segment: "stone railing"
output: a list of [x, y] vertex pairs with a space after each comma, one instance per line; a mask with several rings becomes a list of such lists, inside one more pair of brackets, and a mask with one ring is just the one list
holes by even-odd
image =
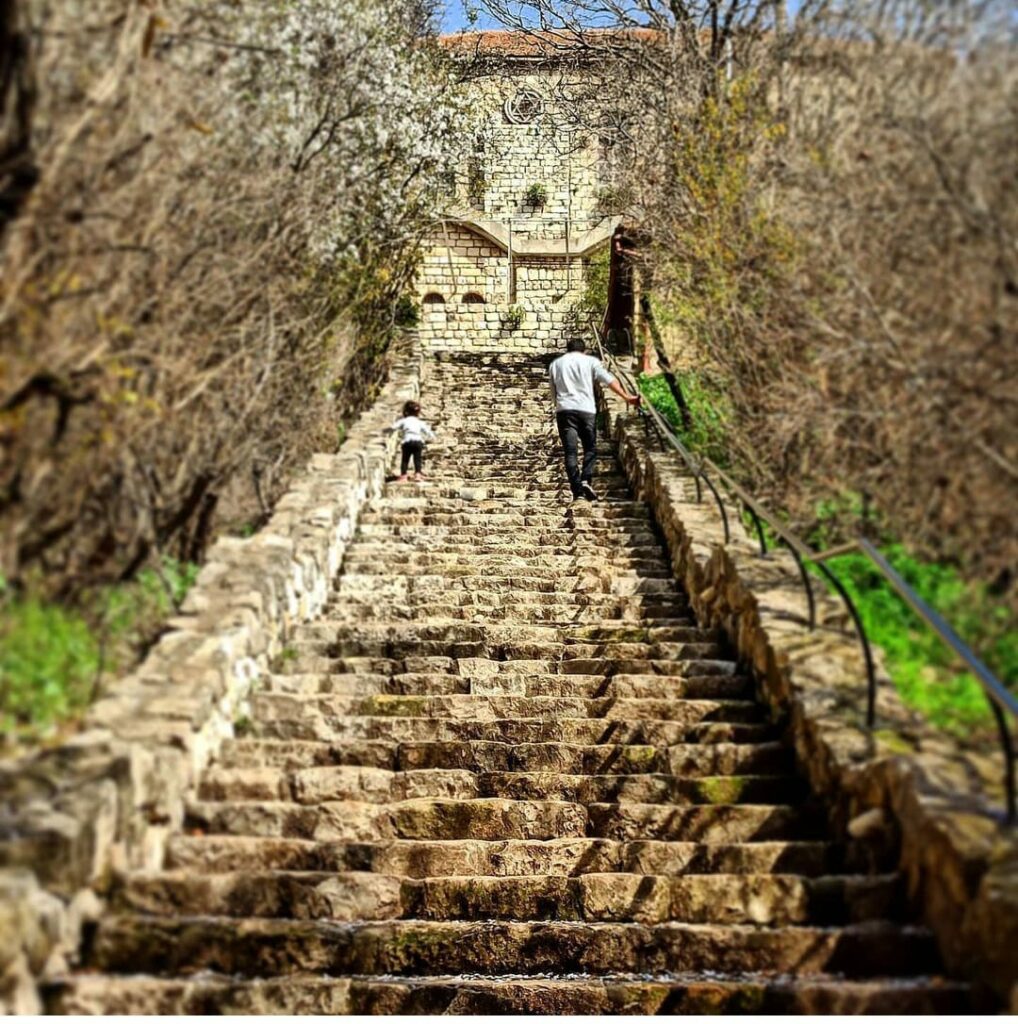
[[37, 982], [74, 964], [85, 928], [101, 914], [111, 879], [118, 871], [160, 867], [167, 838], [183, 824], [186, 802], [201, 772], [245, 714], [246, 702], [295, 626], [316, 618], [322, 610], [365, 501], [380, 492], [397, 438], [384, 433], [405, 400], [419, 396], [420, 347], [414, 342], [397, 359], [390, 380], [373, 406], [359, 418], [337, 455], [316, 455], [277, 507], [265, 529], [249, 539], [221, 539], [213, 547], [194, 588], [167, 633], [135, 672], [109, 685], [87, 715], [82, 732], [63, 744], [0, 766], [0, 1012], [38, 1012]]
[[684, 584], [701, 625], [720, 628], [754, 678], [776, 721], [786, 722], [800, 771], [827, 807], [835, 834], [868, 841], [873, 847], [897, 852], [911, 904], [936, 934], [946, 966], [954, 974], [969, 979], [994, 1001], [1018, 1003], [1018, 832], [1002, 824], [999, 764], [959, 750], [948, 738], [925, 728], [902, 706], [886, 673], [881, 671], [877, 730], [865, 728], [865, 672], [859, 648], [843, 607], [833, 597], [817, 592], [819, 628], [811, 633], [805, 626], [805, 600], [796, 563], [783, 549], [763, 557], [742, 526], [737, 508], [728, 509], [733, 539], [726, 546], [718, 509], [712, 502], [697, 503], [694, 482], [680, 456], [663, 449], [648, 421], [613, 415], [620, 407], [611, 399], [609, 417], [625, 472], [638, 495], [648, 502], [666, 538], [677, 578]]

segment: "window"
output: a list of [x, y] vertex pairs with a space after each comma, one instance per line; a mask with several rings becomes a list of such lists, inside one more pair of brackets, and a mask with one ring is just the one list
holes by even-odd
[[465, 304], [479, 304], [481, 305], [485, 304], [485, 300], [483, 296], [475, 292], [469, 292], [463, 295], [462, 302]]
[[429, 292], [424, 296], [422, 301], [424, 305], [445, 305], [445, 298], [440, 294], [436, 292]]

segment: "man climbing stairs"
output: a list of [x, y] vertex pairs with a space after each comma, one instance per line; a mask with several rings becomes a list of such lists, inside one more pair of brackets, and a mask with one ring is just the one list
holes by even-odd
[[254, 696], [250, 724], [209, 769], [163, 871], [125, 876], [88, 949], [87, 970], [51, 988], [51, 1007], [60, 1012], [206, 1013], [511, 1012], [952, 1012], [968, 1007], [966, 987], [937, 977], [938, 955], [930, 932], [908, 923], [900, 879], [865, 848], [828, 834], [823, 813], [797, 778], [791, 752], [718, 636], [697, 627], [648, 513], [609, 458], [601, 464], [598, 504], [571, 506], [550, 417], [543, 364], [522, 357], [458, 355], [429, 364], [421, 401], [441, 440], [430, 448], [427, 485], [391, 485], [363, 516], [324, 619], [300, 629], [266, 688]]

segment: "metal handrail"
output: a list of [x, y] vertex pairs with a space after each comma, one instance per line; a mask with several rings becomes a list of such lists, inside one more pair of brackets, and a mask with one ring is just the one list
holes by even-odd
[[[766, 523], [795, 559], [808, 602], [808, 625], [811, 630], [816, 629], [816, 601], [805, 562], [811, 562], [837, 592], [851, 617], [862, 648], [867, 674], [867, 727], [872, 730], [876, 723], [877, 674], [871, 645], [860, 615], [845, 586], [826, 562], [836, 556], [852, 552], [862, 553], [906, 603], [968, 667], [980, 684], [996, 721], [1005, 765], [1006, 821], [1010, 826], [1018, 822], [1018, 789], [1015, 747], [1006, 714], [1018, 721], [1018, 700], [961, 638], [945, 619], [924, 602], [870, 541], [861, 536], [827, 551], [816, 551], [767, 510], [735, 480], [706, 456], [696, 457], [679, 439], [671, 425], [649, 401], [640, 408], [654, 424], [663, 440], [679, 454], [696, 480], [698, 501], [702, 498], [701, 483], [711, 491], [721, 514], [726, 545], [732, 540], [729, 518], [719, 491], [710, 478], [708, 471], [739, 501], [752, 518], [758, 537], [761, 557], [767, 557], [767, 540], [762, 524]], [[590, 325], [601, 357], [628, 386], [633, 393], [640, 394], [639, 386], [629, 371], [605, 350], [598, 325], [592, 321]]]

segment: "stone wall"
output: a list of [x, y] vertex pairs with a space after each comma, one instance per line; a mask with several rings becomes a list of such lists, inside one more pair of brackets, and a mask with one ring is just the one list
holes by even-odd
[[[450, 217], [510, 224], [515, 240], [538, 240], [562, 246], [567, 222], [571, 223], [570, 240], [578, 240], [604, 219], [600, 211], [601, 157], [599, 140], [564, 130], [556, 95], [563, 86], [561, 69], [538, 70], [509, 62], [502, 71], [477, 78], [469, 85], [478, 129], [473, 155], [457, 170], [455, 190], [448, 197]], [[550, 352], [562, 350], [568, 328], [568, 313], [584, 293], [587, 258], [571, 258], [567, 271], [565, 254], [542, 257], [515, 253], [511, 272], [507, 251], [452, 219], [430, 232], [416, 289], [422, 305], [422, 338], [427, 349], [437, 351], [473, 350]], [[515, 123], [506, 115], [505, 103], [525, 89], [541, 97], [544, 109], [532, 122]], [[502, 329], [505, 313], [515, 304], [525, 311], [524, 325], [512, 331]], [[528, 205], [524, 193], [534, 184], [544, 185], [548, 199], [540, 206]], [[473, 292], [485, 298], [484, 308], [464, 308], [462, 297]], [[441, 295], [445, 304], [422, 304], [425, 296]]]
[[[481, 125], [475, 145], [473, 168], [479, 170], [483, 185], [479, 188], [471, 181], [472, 167], [464, 166], [457, 175], [457, 198], [488, 219], [514, 220], [514, 232], [521, 237], [542, 237], [556, 230], [561, 238], [566, 217], [575, 223], [588, 225], [599, 219], [600, 152], [597, 138], [567, 130], [556, 96], [564, 86], [561, 69], [535, 70], [515, 70], [510, 65], [502, 73], [478, 78], [472, 85], [474, 112]], [[505, 103], [524, 90], [531, 91], [542, 99], [543, 111], [532, 123], [514, 123], [506, 116]], [[545, 185], [548, 200], [540, 207], [528, 205], [524, 193], [533, 184]]]
[[708, 495], [703, 504], [695, 501], [695, 486], [678, 455], [663, 451], [641, 422], [631, 415], [613, 423], [621, 460], [637, 494], [648, 501], [667, 540], [676, 576], [685, 585], [701, 626], [720, 626], [751, 673], [776, 720], [786, 723], [800, 770], [827, 807], [834, 830], [896, 850], [915, 911], [935, 930], [947, 968], [1006, 1006], [1018, 993], [1018, 831], [1003, 825], [1002, 760], [962, 752], [946, 737], [923, 727], [900, 703], [885, 672], [881, 671], [877, 730], [865, 728], [865, 672], [859, 648], [843, 607], [816, 584], [820, 628], [811, 633], [805, 625], [806, 603], [796, 564], [788, 552], [773, 552], [765, 558], [743, 530], [737, 508], [727, 510], [734, 537], [726, 546], [718, 510]]
[[[585, 260], [573, 258], [568, 267], [564, 259], [522, 256], [514, 261], [511, 292], [508, 283], [508, 261], [502, 249], [461, 225], [449, 224], [444, 231], [426, 243], [417, 288], [422, 307], [420, 333], [423, 344], [428, 351], [505, 351], [544, 352], [561, 350], [568, 330], [569, 314], [584, 289]], [[507, 313], [516, 304], [525, 313], [521, 327], [510, 329], [504, 326]], [[466, 296], [483, 298], [483, 303], [463, 302]], [[443, 302], [424, 301], [439, 295]]]
[[247, 697], [265, 675], [295, 625], [315, 619], [323, 608], [364, 502], [380, 492], [397, 440], [383, 431], [404, 401], [419, 395], [420, 359], [416, 342], [397, 361], [391, 379], [374, 406], [356, 422], [339, 454], [314, 456], [304, 473], [280, 503], [266, 528], [250, 539], [223, 539], [215, 544], [195, 586], [167, 633], [136, 672], [109, 685], [86, 717], [83, 730], [67, 742], [0, 767], [0, 1012], [40, 1012], [35, 980], [59, 972], [74, 962], [84, 929], [102, 913], [104, 895], [115, 871], [161, 867], [167, 838], [182, 825], [186, 801], [201, 772], [244, 715]]

